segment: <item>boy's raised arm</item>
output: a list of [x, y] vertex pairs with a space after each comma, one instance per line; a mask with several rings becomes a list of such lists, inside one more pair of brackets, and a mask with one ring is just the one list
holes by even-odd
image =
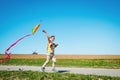
[[46, 30], [43, 30], [43, 31], [46, 35], [47, 38], [49, 38], [48, 34]]

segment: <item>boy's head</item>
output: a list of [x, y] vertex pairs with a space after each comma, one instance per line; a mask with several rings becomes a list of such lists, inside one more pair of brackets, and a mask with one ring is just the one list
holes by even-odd
[[49, 39], [50, 42], [53, 42], [55, 40], [55, 36], [50, 36]]

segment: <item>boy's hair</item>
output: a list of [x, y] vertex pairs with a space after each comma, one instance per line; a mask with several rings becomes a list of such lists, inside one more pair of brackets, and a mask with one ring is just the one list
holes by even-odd
[[49, 37], [54, 37], [54, 38], [56, 37], [52, 35], [52, 36]]
[[55, 36], [50, 36], [49, 38], [48, 36], [48, 41], [50, 41], [50, 38], [54, 38], [55, 40]]

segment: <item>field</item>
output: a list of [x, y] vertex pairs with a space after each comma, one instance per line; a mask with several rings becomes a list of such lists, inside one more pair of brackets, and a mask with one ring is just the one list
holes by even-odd
[[[100, 68], [109, 68], [120, 69], [120, 55], [56, 55], [57, 60], [57, 64], [56, 65], [60, 67], [62, 66], [63, 67], [85, 67]], [[46, 56], [47, 55], [38, 55], [22, 54], [18, 54], [20, 55], [16, 54], [16, 56], [14, 53], [11, 57], [11, 59], [4, 63], [0, 63], [0, 65], [22, 65], [37, 66], [42, 66], [43, 62], [44, 63]], [[5, 55], [0, 55], [2, 59]], [[50, 66], [51, 66], [51, 64], [47, 65]]]
[[[59, 59], [120, 59], [120, 55], [56, 55], [56, 58]], [[42, 54], [35, 55], [29, 54], [12, 54], [11, 57], [13, 59], [35, 59], [46, 58], [46, 55]], [[0, 58], [4, 58], [6, 56], [4, 54], [0, 54]]]
[[26, 71], [0, 71], [0, 80], [119, 80], [120, 78], [120, 77], [113, 77], [103, 76], [89, 75], [76, 74], [64, 73], [46, 73], [40, 72]]
[[[19, 70], [21, 71], [0, 71], [0, 80], [119, 80], [120, 78], [120, 77], [114, 77], [104, 76], [88, 75], [77, 74], [65, 73], [58, 73], [60, 72], [54, 73], [47, 73], [32, 71], [25, 71]], [[86, 68], [84, 67], [99, 68], [105, 68], [120, 69], [120, 55], [56, 55], [57, 60], [57, 64], [55, 64], [59, 67], [82, 67]], [[37, 66], [42, 66], [42, 65], [46, 59], [46, 55], [40, 55], [24, 54], [12, 54], [11, 57], [11, 59], [4, 63], [0, 63], [0, 65], [20, 65]], [[0, 54], [0, 59], [2, 59], [6, 56]], [[51, 66], [52, 61], [51, 63], [50, 61], [50, 64], [47, 66]]]

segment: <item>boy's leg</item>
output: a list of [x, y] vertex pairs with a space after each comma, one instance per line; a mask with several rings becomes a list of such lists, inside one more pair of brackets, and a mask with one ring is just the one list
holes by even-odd
[[53, 63], [52, 64], [53, 69], [51, 70], [55, 71], [56, 59], [54, 55], [52, 58]]
[[47, 55], [46, 61], [45, 62], [42, 67], [45, 68], [46, 66], [49, 62], [51, 57], [49, 56], [51, 55]]

